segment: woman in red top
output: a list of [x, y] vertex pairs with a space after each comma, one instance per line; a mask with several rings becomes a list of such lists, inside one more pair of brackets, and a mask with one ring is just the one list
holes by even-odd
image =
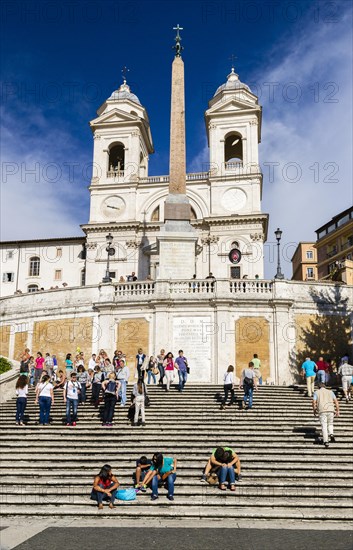
[[43, 370], [45, 360], [41, 352], [37, 352], [37, 356], [35, 360], [34, 375], [34, 386], [36, 386], [40, 380]]
[[116, 477], [112, 473], [111, 465], [105, 464], [102, 468], [98, 475], [95, 477], [91, 494], [91, 500], [95, 500], [98, 504], [98, 509], [103, 509], [103, 500], [109, 501], [109, 507], [112, 509], [114, 506], [114, 502], [119, 483]]
[[163, 365], [165, 373], [166, 381], [167, 381], [166, 386], [166, 391], [170, 391], [170, 385], [174, 378], [174, 371], [175, 365], [172, 352], [168, 352], [164, 360]]

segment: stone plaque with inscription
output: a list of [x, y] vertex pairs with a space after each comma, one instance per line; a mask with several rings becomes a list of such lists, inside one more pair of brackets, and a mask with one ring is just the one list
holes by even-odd
[[179, 349], [183, 349], [185, 357], [188, 359], [188, 364], [190, 368], [190, 373], [187, 379], [191, 382], [198, 382], [211, 383], [211, 354], [212, 348], [209, 328], [211, 321], [211, 316], [185, 317], [175, 317], [173, 320], [173, 353], [177, 356]]
[[159, 252], [160, 258], [158, 279], [192, 279], [192, 277], [195, 272], [195, 245], [196, 237], [192, 236], [191, 237], [182, 235], [181, 237], [162, 236], [158, 238], [159, 244]]

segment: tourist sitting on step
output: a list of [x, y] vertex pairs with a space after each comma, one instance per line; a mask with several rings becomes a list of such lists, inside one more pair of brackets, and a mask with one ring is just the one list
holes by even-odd
[[71, 379], [66, 382], [63, 389], [63, 394], [64, 402], [66, 405], [66, 426], [76, 426], [78, 405], [78, 395], [81, 390], [81, 386], [77, 379], [77, 375], [74, 371], [71, 375]]
[[173, 501], [174, 499], [174, 485], [176, 478], [177, 460], [172, 457], [167, 457], [160, 453], [155, 453], [152, 458], [152, 464], [144, 479], [144, 485], [151, 483], [152, 492], [151, 499], [153, 501], [158, 499], [158, 489], [160, 485], [166, 485], [168, 492], [167, 496], [168, 500]]
[[147, 487], [144, 483], [145, 477], [149, 470], [153, 460], [147, 458], [146, 456], [142, 456], [136, 460], [136, 467], [135, 471], [133, 475], [135, 486], [135, 488], [142, 491], [142, 492], [146, 492]]
[[229, 365], [227, 370], [224, 374], [224, 398], [223, 398], [221, 406], [221, 410], [225, 409], [226, 404], [228, 397], [229, 392], [231, 396], [229, 404], [229, 406], [233, 403], [235, 399], [234, 384], [234, 366], [230, 365]]
[[[226, 468], [223, 473], [224, 479], [221, 483], [220, 476], [219, 479], [219, 483], [223, 485], [227, 477], [231, 478], [229, 483], [232, 485], [232, 479], [234, 484], [235, 480], [240, 482], [242, 478], [241, 473], [241, 465], [239, 457], [231, 447], [217, 447], [212, 453], [207, 463], [200, 481], [208, 481], [210, 475], [215, 473], [219, 476], [221, 468]], [[232, 467], [233, 472], [228, 472], [228, 468]], [[221, 489], [225, 491], [225, 488]]]
[[113, 420], [115, 408], [117, 401], [118, 397], [119, 389], [121, 385], [119, 381], [116, 380], [116, 376], [115, 372], [111, 372], [106, 380], [102, 383], [102, 387], [104, 394], [104, 398], [103, 421], [101, 425], [111, 427], [113, 424]]
[[98, 509], [103, 509], [103, 501], [109, 501], [109, 508], [113, 509], [117, 490], [120, 484], [116, 477], [113, 475], [111, 465], [105, 464], [102, 468], [98, 475], [94, 479], [93, 487], [90, 498], [98, 503]]
[[58, 389], [63, 389], [64, 386], [66, 382], [66, 376], [64, 372], [65, 371], [60, 370], [56, 373], [55, 377], [54, 386], [54, 391]]

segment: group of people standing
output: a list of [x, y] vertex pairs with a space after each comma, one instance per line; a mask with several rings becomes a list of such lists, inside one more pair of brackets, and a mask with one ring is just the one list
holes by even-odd
[[[51, 407], [54, 403], [54, 396], [59, 390], [63, 392], [63, 398], [66, 409], [66, 426], [76, 426], [78, 409], [79, 404], [85, 405], [87, 398], [87, 390], [91, 388], [91, 402], [97, 409], [103, 401], [102, 416], [102, 424], [109, 427], [113, 425], [114, 412], [117, 402], [123, 407], [127, 404], [127, 386], [130, 376], [130, 370], [127, 364], [126, 357], [122, 351], [115, 350], [112, 362], [105, 351], [101, 349], [98, 354], [92, 354], [86, 366], [84, 354], [78, 348], [76, 354], [67, 353], [62, 367], [58, 366], [57, 356], [46, 353], [44, 357], [42, 352], [38, 351], [35, 360], [27, 347], [20, 356], [20, 376], [16, 384], [17, 405], [16, 424], [24, 426], [24, 416], [27, 403], [28, 387], [32, 385], [35, 389], [35, 401], [39, 406], [39, 425], [46, 425], [50, 424], [50, 415]], [[168, 392], [177, 371], [179, 378], [178, 391], [183, 392], [187, 380], [188, 368], [188, 362], [181, 349], [175, 361], [172, 352], [167, 353], [162, 349], [156, 358], [150, 355], [149, 359], [140, 347], [136, 356], [136, 375], [137, 379], [133, 386], [131, 397], [133, 412], [132, 424], [136, 426], [141, 418], [141, 424], [145, 426], [145, 404], [149, 398], [145, 380], [147, 373], [147, 385], [152, 381], [157, 384], [156, 375], [159, 375], [159, 384], [166, 387]]]
[[[301, 366], [301, 377], [306, 379], [308, 397], [312, 397], [315, 390], [315, 381], [322, 384], [329, 385], [332, 374], [330, 371], [330, 365], [321, 355], [316, 363], [308, 356]], [[348, 402], [351, 397], [352, 392], [351, 387], [353, 383], [353, 366], [349, 362], [349, 355], [345, 355], [341, 358], [339, 367], [334, 374], [340, 378], [345, 399]]]
[[170, 387], [177, 373], [179, 378], [178, 389], [179, 392], [183, 392], [187, 380], [187, 376], [190, 371], [188, 361], [184, 354], [183, 350], [179, 350], [178, 355], [175, 359], [172, 352], [165, 353], [165, 349], [161, 349], [159, 354], [156, 357], [152, 356], [148, 357], [143, 352], [142, 348], [139, 348], [136, 357], [136, 370], [138, 374], [138, 378], [144, 379], [147, 372], [147, 383], [149, 384], [152, 378], [155, 385], [157, 382], [156, 375], [159, 375], [159, 385], [165, 385], [166, 391], [170, 391]]

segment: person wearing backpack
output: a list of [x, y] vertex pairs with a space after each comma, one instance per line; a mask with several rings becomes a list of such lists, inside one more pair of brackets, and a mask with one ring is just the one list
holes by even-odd
[[106, 380], [102, 384], [102, 388], [104, 392], [104, 399], [103, 420], [102, 425], [111, 427], [113, 424], [113, 420], [115, 407], [118, 397], [119, 390], [120, 386], [120, 382], [116, 380], [116, 376], [114, 372], [111, 372]]
[[54, 403], [53, 385], [50, 383], [50, 379], [48, 375], [44, 375], [40, 383], [36, 387], [36, 398], [35, 403], [38, 404], [40, 409], [39, 422], [40, 425], [49, 425], [50, 411], [51, 407]]
[[[63, 392], [64, 402], [66, 405], [66, 426], [76, 426], [77, 417], [78, 401], [78, 395], [81, 388], [80, 384], [77, 380], [77, 373], [71, 373], [71, 379], [65, 383]], [[72, 410], [72, 416], [71, 413], [71, 408]]]
[[248, 408], [246, 409], [251, 409], [253, 404], [253, 390], [257, 391], [257, 380], [256, 375], [254, 369], [254, 365], [251, 360], [248, 367], [242, 371], [239, 388], [244, 390], [243, 405], [243, 409]]

